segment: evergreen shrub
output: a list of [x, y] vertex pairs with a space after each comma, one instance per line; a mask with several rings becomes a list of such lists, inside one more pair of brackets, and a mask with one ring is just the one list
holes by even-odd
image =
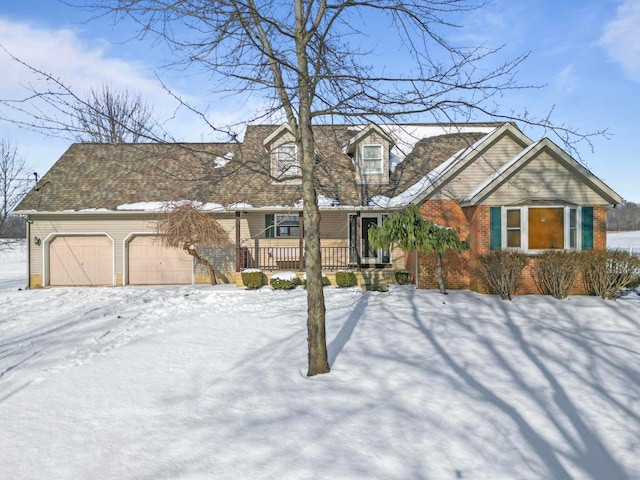
[[251, 289], [258, 289], [262, 287], [265, 283], [265, 278], [264, 274], [261, 270], [255, 269], [246, 269], [241, 272], [242, 281], [246, 288]]
[[340, 270], [336, 272], [336, 284], [340, 287], [352, 287], [356, 285], [357, 281], [355, 273], [351, 271]]

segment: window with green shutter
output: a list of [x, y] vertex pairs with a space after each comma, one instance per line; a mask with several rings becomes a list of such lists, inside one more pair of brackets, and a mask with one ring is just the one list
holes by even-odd
[[490, 207], [490, 250], [497, 250], [501, 249], [502, 238], [502, 234], [501, 221], [502, 211], [501, 207]]
[[582, 250], [592, 250], [594, 246], [594, 211], [593, 207], [582, 207]]
[[274, 222], [275, 218], [274, 214], [266, 214], [265, 217], [265, 232], [264, 234], [265, 238], [274, 238], [275, 236], [275, 231]]

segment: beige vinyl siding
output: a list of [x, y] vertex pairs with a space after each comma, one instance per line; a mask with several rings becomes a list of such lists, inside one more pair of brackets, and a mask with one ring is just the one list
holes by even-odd
[[[356, 166], [356, 179], [358, 184], [385, 184], [389, 183], [389, 160], [390, 144], [388, 140], [373, 129], [369, 134], [366, 135], [358, 141], [355, 152]], [[382, 145], [382, 173], [366, 173], [362, 172], [362, 151], [363, 145]]]
[[[265, 213], [259, 212], [250, 212], [243, 216], [249, 231], [249, 235], [245, 236], [243, 231], [244, 244], [247, 246], [252, 246], [255, 238], [260, 239], [260, 243], [266, 242], [275, 245], [298, 245], [298, 238], [277, 238], [265, 239]], [[321, 215], [322, 219], [320, 228], [321, 238], [324, 240], [332, 240], [330, 239], [345, 240], [348, 238], [348, 214], [344, 212], [321, 211]], [[277, 213], [298, 215], [298, 211], [284, 211]]]
[[[55, 235], [72, 234], [92, 235], [106, 234], [113, 239], [115, 247], [115, 262], [116, 284], [121, 286], [124, 280], [125, 242], [130, 240], [134, 234], [150, 234], [155, 233], [155, 226], [154, 215], [146, 213], [122, 214], [112, 214], [108, 213], [96, 214], [71, 213], [67, 214], [32, 215], [33, 223], [30, 230], [30, 255], [31, 275], [44, 275], [44, 250], [46, 246], [45, 242], [47, 238], [52, 239]], [[230, 232], [230, 242], [235, 243], [235, 218], [233, 214], [225, 214], [220, 220], [226, 230]], [[248, 235], [249, 230], [246, 220], [241, 218], [241, 234], [245, 239]], [[40, 245], [35, 244], [35, 237], [39, 239]], [[235, 256], [232, 265], [235, 271]], [[225, 259], [230, 255], [226, 252]]]
[[505, 134], [486, 148], [486, 149], [449, 182], [442, 187], [431, 199], [458, 199], [463, 198], [480, 184], [484, 181], [503, 165], [522, 152], [525, 148], [520, 141], [509, 134]]
[[[61, 214], [59, 215], [38, 215], [33, 217], [33, 223], [31, 227], [31, 275], [43, 275], [44, 259], [45, 239], [52, 239], [56, 235], [73, 234], [91, 235], [106, 234], [113, 238], [115, 249], [115, 264], [117, 284], [121, 284], [124, 260], [123, 253], [123, 243], [125, 239], [131, 232], [148, 233], [154, 233], [155, 226], [149, 215], [123, 218], [119, 216], [82, 214], [82, 219], [79, 215]], [[39, 246], [34, 243], [36, 237], [41, 240]]]
[[322, 240], [348, 240], [348, 214], [344, 212], [323, 211], [321, 213], [322, 219], [320, 227], [320, 232]]
[[533, 200], [537, 199], [546, 200], [560, 199], [564, 203], [569, 203], [579, 205], [603, 205], [607, 202], [584, 181], [584, 177], [572, 169], [569, 169], [547, 151], [543, 150], [506, 181], [498, 189], [481, 200], [479, 204], [492, 205], [514, 205], [526, 200]]

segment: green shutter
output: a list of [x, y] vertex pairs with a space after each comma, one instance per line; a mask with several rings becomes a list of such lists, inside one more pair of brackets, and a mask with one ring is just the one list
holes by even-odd
[[274, 219], [274, 214], [266, 214], [265, 217], [265, 238], [274, 238], [275, 236]]
[[582, 250], [592, 250], [594, 245], [594, 220], [593, 207], [582, 207]]
[[490, 250], [497, 250], [501, 249], [502, 230], [501, 225], [501, 218], [502, 214], [501, 207], [490, 207]]

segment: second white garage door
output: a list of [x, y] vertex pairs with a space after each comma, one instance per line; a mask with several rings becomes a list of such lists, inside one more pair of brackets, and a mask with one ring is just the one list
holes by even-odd
[[165, 285], [192, 284], [192, 257], [182, 250], [162, 246], [156, 236], [135, 236], [130, 242], [128, 250], [128, 283], [134, 285]]

